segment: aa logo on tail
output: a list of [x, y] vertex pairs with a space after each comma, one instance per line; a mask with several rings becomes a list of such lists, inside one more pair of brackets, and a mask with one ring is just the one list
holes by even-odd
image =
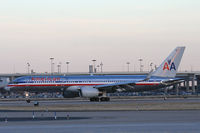
[[165, 62], [163, 69], [164, 71], [166, 69], [171, 71], [172, 69], [176, 70], [176, 67], [173, 61], [172, 63], [171, 60], [167, 60], [169, 61]]

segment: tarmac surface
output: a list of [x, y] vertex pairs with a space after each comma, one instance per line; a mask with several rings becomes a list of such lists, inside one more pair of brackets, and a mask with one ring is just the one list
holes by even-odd
[[200, 98], [170, 98], [166, 100], [162, 98], [157, 98], [153, 99], [149, 98], [151, 99], [113, 99], [112, 98], [110, 102], [89, 102], [89, 100], [83, 99], [79, 99], [71, 100], [67, 99], [57, 100], [42, 100], [37, 102], [39, 102], [39, 106], [35, 107], [34, 106], [35, 101], [31, 101], [31, 103], [27, 103], [24, 99], [24, 101], [0, 101], [0, 111], [31, 111], [35, 110], [40, 111], [47, 111], [45, 110], [54, 111], [147, 111], [152, 110], [150, 111], [157, 110], [155, 111], [168, 110], [200, 110]]
[[35, 112], [35, 118], [32, 117], [32, 112], [1, 112], [0, 127], [0, 131], [3, 133], [47, 133], [45, 132], [52, 133], [79, 133], [77, 132], [86, 133], [103, 133], [101, 132], [108, 133], [161, 133], [199, 133], [200, 129], [200, 111], [196, 110], [197, 111], [114, 111], [92, 112], [57, 112], [55, 120], [55, 112]]
[[[86, 133], [103, 133], [147, 133], [199, 133], [200, 129], [200, 109], [198, 109], [200, 105], [200, 98], [181, 99], [169, 99], [165, 100], [161, 99], [114, 99], [110, 102], [90, 102], [87, 100], [61, 100], [39, 101], [39, 107], [33, 107], [34, 100], [29, 104], [24, 101], [0, 101], [0, 132], [5, 133], [47, 133], [79, 133], [77, 132]], [[134, 110], [135, 108], [130, 107], [129, 110], [120, 110], [128, 106], [136, 106], [142, 105], [143, 109], [147, 106], [147, 110], [138, 109], [139, 110]], [[160, 108], [161, 105], [170, 107], [169, 105], [173, 106], [173, 108], [165, 109], [167, 108]], [[174, 110], [174, 106], [177, 106], [180, 105], [177, 110]], [[87, 107], [91, 108], [91, 107], [95, 106], [96, 107], [88, 110]], [[64, 107], [64, 109], [60, 109], [60, 106]], [[106, 109], [101, 109], [102, 107], [106, 107]], [[117, 106], [113, 110], [113, 106]], [[48, 107], [54, 108], [55, 109], [46, 108]], [[72, 108], [74, 111], [69, 110]], [[184, 108], [189, 106], [190, 108]], [[154, 105], [150, 108], [148, 107]]]

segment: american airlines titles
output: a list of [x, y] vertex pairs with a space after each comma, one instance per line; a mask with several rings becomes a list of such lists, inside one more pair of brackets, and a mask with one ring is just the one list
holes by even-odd
[[36, 81], [59, 81], [61, 79], [59, 77], [55, 78], [56, 77], [52, 78], [46, 77], [42, 78], [38, 77], [32, 77], [31, 80]]

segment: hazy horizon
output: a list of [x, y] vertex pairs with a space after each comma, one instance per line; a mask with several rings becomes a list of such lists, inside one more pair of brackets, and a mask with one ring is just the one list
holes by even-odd
[[186, 46], [186, 48], [179, 70], [200, 70], [199, 52], [200, 18], [200, 1], [196, 0], [150, 0], [152, 1], [144, 0], [137, 1], [135, 0], [100, 0], [102, 1], [88, 0], [83, 1], [81, 0], [36, 0], [32, 1], [22, 0], [10, 0], [0, 1], [0, 44], [1, 48], [0, 57], [1, 64], [0, 73], [23, 73], [27, 72], [27, 63], [30, 63], [30, 68], [37, 72], [50, 72], [50, 57], [55, 57], [54, 62], [57, 66], [60, 61], [62, 64], [62, 72], [66, 72], [66, 62], [70, 61], [69, 68], [69, 72], [88, 72], [88, 66], [93, 62], [90, 60], [97, 59], [97, 65], [103, 62], [103, 71], [127, 71], [127, 62], [130, 62], [130, 71], [139, 71], [139, 58], [143, 58], [144, 71], [150, 68], [149, 64], [152, 62], [158, 66], [169, 54], [176, 46]]

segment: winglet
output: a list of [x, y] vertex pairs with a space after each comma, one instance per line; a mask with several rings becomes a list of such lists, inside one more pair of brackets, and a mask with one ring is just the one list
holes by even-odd
[[186, 47], [177, 47], [164, 61], [153, 73], [152, 76], [163, 77], [168, 77], [172, 78], [175, 77], [178, 70], [179, 65], [181, 61], [185, 48]]

